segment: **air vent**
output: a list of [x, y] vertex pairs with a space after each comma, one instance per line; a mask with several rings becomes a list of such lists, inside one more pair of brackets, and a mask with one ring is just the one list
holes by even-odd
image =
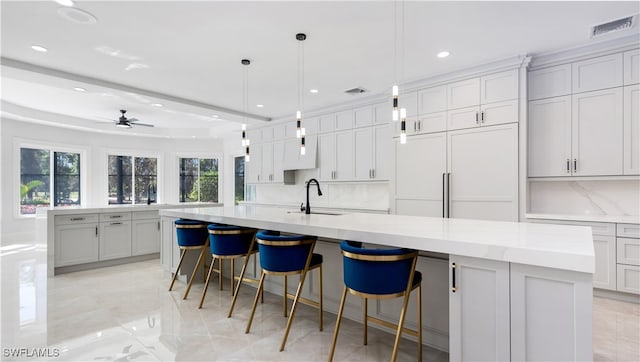
[[630, 16], [624, 18], [608, 22], [603, 24], [597, 25], [592, 28], [591, 37], [596, 37], [604, 35], [610, 33], [624, 30], [629, 29], [633, 26], [635, 16]]
[[346, 90], [345, 89], [345, 93], [352, 95], [355, 95], [367, 92], [367, 90], [361, 87], [358, 87]]

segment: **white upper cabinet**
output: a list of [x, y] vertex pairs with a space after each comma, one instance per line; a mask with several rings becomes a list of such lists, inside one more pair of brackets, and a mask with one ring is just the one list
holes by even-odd
[[450, 110], [479, 105], [480, 103], [480, 77], [449, 84], [447, 86], [447, 95], [448, 109]]
[[624, 88], [624, 117], [624, 139], [623, 143], [624, 147], [624, 174], [629, 175], [635, 175], [640, 174], [640, 85], [628, 86]]
[[472, 107], [463, 108], [459, 109], [451, 110], [447, 112], [447, 129], [452, 130], [470, 128], [480, 125], [480, 106], [474, 106]]
[[286, 128], [286, 124], [279, 124], [273, 126], [273, 138], [276, 139], [281, 139], [285, 138]]
[[565, 64], [537, 70], [529, 72], [528, 77], [528, 92], [529, 100], [534, 100], [538, 99], [568, 95], [572, 93], [571, 68], [571, 64]]
[[372, 179], [381, 180], [388, 180], [390, 177], [390, 171], [392, 163], [391, 157], [392, 159], [391, 147], [392, 143], [391, 134], [391, 125], [380, 125], [382, 126], [373, 127], [373, 144], [374, 148], [373, 152], [374, 156], [374, 160], [372, 170]]
[[640, 83], [640, 48], [635, 50], [625, 52], [623, 56], [624, 76], [624, 85], [635, 84]]
[[355, 156], [355, 180], [368, 180], [372, 178], [373, 161], [373, 155], [372, 151], [374, 150], [373, 139], [373, 131], [371, 127], [366, 127], [368, 128], [355, 129], [353, 133], [353, 138], [355, 150], [354, 158]]
[[250, 159], [246, 166], [246, 183], [257, 183], [265, 180], [261, 180], [262, 158], [262, 144], [255, 144], [251, 140], [250, 151]]
[[319, 176], [321, 181], [333, 180], [335, 178], [336, 162], [336, 151], [335, 134], [331, 133], [326, 134], [321, 134], [318, 138], [318, 158]]
[[447, 129], [447, 112], [440, 112], [436, 113], [432, 113], [420, 115], [418, 119], [417, 130], [418, 133], [428, 133], [444, 131]]
[[285, 138], [292, 138], [296, 137], [296, 122], [294, 121], [289, 121], [291, 122], [287, 122], [284, 124], [285, 132]]
[[415, 116], [418, 114], [418, 93], [419, 92], [415, 91], [400, 94], [398, 98], [399, 100], [399, 108], [405, 108], [408, 117]]
[[528, 135], [528, 177], [569, 176], [571, 172], [570, 162], [571, 154], [571, 95], [567, 96], [547, 98], [529, 102]]
[[335, 129], [335, 114], [331, 113], [332, 114], [328, 114], [318, 117], [317, 116], [318, 132], [318, 133], [322, 133], [333, 132]]
[[480, 77], [481, 104], [484, 104], [516, 99], [518, 98], [518, 69], [515, 69]]
[[387, 124], [391, 122], [392, 114], [392, 103], [390, 99], [388, 102], [384, 102], [378, 103], [373, 105], [373, 121], [375, 125], [383, 124]]
[[274, 168], [273, 170], [274, 161], [273, 163], [274, 158], [273, 143], [269, 142], [270, 143], [262, 143], [262, 156], [261, 163], [262, 161], [261, 172], [261, 178], [260, 178], [262, 182], [271, 182], [273, 179]]
[[335, 142], [336, 164], [334, 176], [334, 180], [343, 181], [350, 181], [354, 179], [354, 153], [353, 130], [346, 131], [335, 133]]
[[262, 142], [262, 133], [263, 135], [262, 129], [248, 129], [247, 132], [247, 138], [249, 138], [251, 144]]
[[272, 143], [273, 149], [273, 174], [271, 181], [274, 182], [283, 182], [284, 178], [284, 141], [278, 141]]
[[335, 130], [338, 131], [343, 130], [352, 129], [354, 125], [354, 114], [353, 110], [346, 110], [348, 111], [343, 111], [335, 114]]
[[318, 134], [318, 119], [316, 118], [303, 118], [301, 126], [305, 129], [306, 135], [313, 135]]
[[447, 109], [447, 85], [442, 86], [434, 87], [422, 90], [418, 92], [418, 114], [422, 115], [432, 113], [446, 111]]
[[496, 103], [484, 104], [482, 105], [480, 111], [480, 120], [479, 118], [480, 125], [493, 125], [509, 123], [518, 123], [518, 99]]
[[613, 55], [604, 56], [573, 63], [572, 66], [572, 79], [573, 85], [572, 89], [573, 93], [577, 93], [614, 87], [618, 87], [623, 85], [623, 57], [622, 53], [612, 54]]
[[366, 106], [353, 110], [354, 123], [354, 127], [357, 128], [371, 126], [373, 123], [373, 110], [372, 106]]
[[623, 148], [621, 142], [621, 136], [623, 132], [623, 92], [622, 87], [577, 94], [573, 95], [572, 103], [573, 107], [572, 124], [572, 143], [573, 171], [574, 175], [586, 176], [599, 175], [621, 175], [623, 168]]
[[267, 142], [273, 140], [274, 138], [274, 128], [272, 127], [265, 127], [261, 129], [261, 139], [263, 142]]

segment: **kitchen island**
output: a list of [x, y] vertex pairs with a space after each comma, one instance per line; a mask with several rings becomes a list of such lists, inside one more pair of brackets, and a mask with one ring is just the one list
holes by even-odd
[[[592, 275], [594, 271], [594, 253], [591, 231], [587, 227], [471, 220], [356, 213], [304, 215], [298, 212], [266, 207], [237, 206], [237, 207], [176, 209], [160, 210], [160, 216], [171, 218], [184, 218], [293, 233], [313, 235], [334, 241], [351, 240], [386, 246], [410, 248], [448, 256], [448, 349], [452, 360], [592, 360]], [[337, 243], [327, 245], [321, 251], [332, 273], [325, 273], [325, 285], [338, 287], [326, 287], [325, 293], [331, 301], [336, 300], [342, 283], [341, 268], [342, 262]], [[337, 312], [337, 303], [326, 303], [328, 311]], [[426, 314], [447, 314], [444, 310], [427, 310]], [[424, 294], [434, 292], [426, 285]], [[357, 312], [352, 318], [359, 320]]]

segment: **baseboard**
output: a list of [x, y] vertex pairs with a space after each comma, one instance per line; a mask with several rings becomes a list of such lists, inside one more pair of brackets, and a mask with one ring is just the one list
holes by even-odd
[[640, 295], [622, 292], [594, 288], [593, 293], [594, 296], [610, 299], [633, 303], [640, 304]]
[[94, 269], [130, 263], [149, 260], [155, 259], [159, 259], [161, 253], [154, 253], [150, 254], [128, 257], [115, 259], [103, 261], [92, 263], [88, 263], [76, 265], [57, 267], [54, 270], [54, 275], [86, 270]]

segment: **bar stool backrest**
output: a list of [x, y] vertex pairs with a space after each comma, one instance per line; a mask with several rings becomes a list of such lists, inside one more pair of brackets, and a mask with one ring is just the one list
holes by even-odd
[[208, 236], [207, 231], [207, 223], [205, 222], [182, 219], [175, 220], [177, 242], [179, 246], [201, 246], [205, 244]]
[[310, 236], [292, 235], [275, 235], [272, 233], [261, 231], [256, 235], [260, 256], [260, 263], [262, 268], [271, 272], [287, 272], [300, 270], [304, 270], [310, 251], [311, 253], [315, 242], [315, 238]]
[[211, 254], [221, 256], [246, 255], [249, 251], [250, 245], [256, 232], [255, 229], [233, 226], [216, 224], [212, 224], [208, 226]]
[[418, 252], [410, 249], [366, 249], [361, 247], [361, 243], [344, 241], [340, 244], [343, 256], [344, 284], [351, 289], [363, 293], [377, 295], [397, 294], [405, 292], [414, 266], [414, 259], [417, 258]]

